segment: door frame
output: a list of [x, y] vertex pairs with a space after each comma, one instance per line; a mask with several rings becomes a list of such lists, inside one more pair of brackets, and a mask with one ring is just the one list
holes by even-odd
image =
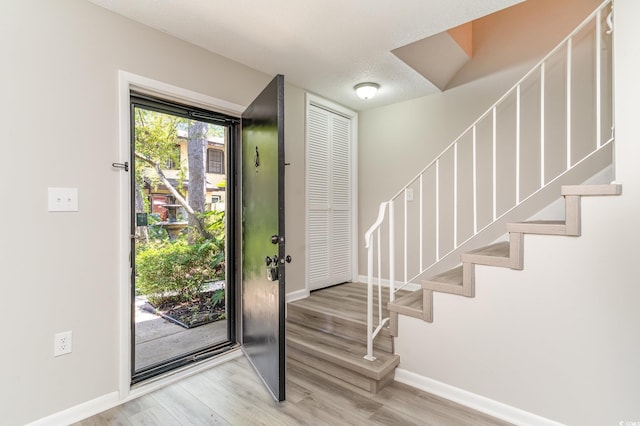
[[[351, 203], [352, 239], [351, 243], [352, 265], [351, 278], [353, 282], [358, 281], [358, 252], [359, 242], [358, 203], [353, 199], [357, 199], [358, 181], [358, 163], [357, 159], [358, 153], [358, 113], [334, 102], [310, 93], [306, 93], [305, 96], [305, 246], [308, 247], [309, 211], [309, 201], [307, 189], [307, 185], [309, 181], [309, 171], [308, 166], [309, 162], [307, 157], [309, 150], [307, 149], [309, 137], [308, 112], [311, 105], [314, 105], [344, 117], [350, 119], [351, 123], [351, 162], [350, 166], [351, 170]], [[305, 254], [305, 288], [308, 295], [311, 290], [309, 282], [309, 261], [308, 250]]]
[[[119, 310], [118, 314], [119, 328], [119, 377], [118, 384], [120, 400], [151, 391], [161, 385], [158, 381], [136, 385], [135, 393], [131, 388], [131, 276], [129, 259], [131, 246], [130, 242], [131, 210], [130, 204], [131, 194], [130, 173], [119, 172], [119, 224], [118, 231], [119, 239], [118, 274]], [[118, 109], [119, 121], [118, 156], [115, 160], [120, 163], [127, 162], [131, 164], [130, 153], [131, 133], [130, 110], [130, 92], [133, 90], [169, 100], [222, 113], [239, 118], [245, 107], [237, 104], [145, 77], [119, 70], [118, 75]], [[172, 374], [169, 380], [175, 381], [194, 373], [195, 368]], [[212, 362], [218, 363], [230, 358], [223, 357]], [[239, 355], [238, 351], [230, 357]], [[208, 368], [212, 363], [207, 363]]]

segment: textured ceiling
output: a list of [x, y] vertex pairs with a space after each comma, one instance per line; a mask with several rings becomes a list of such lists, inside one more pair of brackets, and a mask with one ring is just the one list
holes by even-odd
[[[422, 76], [391, 53], [392, 50], [520, 2], [521, 0], [340, 0], [262, 0], [87, 0], [115, 12], [271, 75], [282, 73], [288, 82], [356, 110], [373, 108], [437, 92], [437, 88]], [[365, 101], [356, 97], [352, 86], [363, 81], [377, 82], [381, 87], [375, 98]]]

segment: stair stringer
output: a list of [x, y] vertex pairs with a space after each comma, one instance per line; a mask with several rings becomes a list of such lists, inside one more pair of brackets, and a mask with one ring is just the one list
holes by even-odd
[[423, 319], [429, 322], [433, 322], [433, 292], [439, 292], [468, 297], [475, 297], [475, 269], [476, 265], [500, 267], [520, 270], [524, 268], [524, 234], [532, 234], [554, 236], [579, 237], [581, 233], [581, 197], [621, 195], [621, 184], [604, 184], [602, 185], [563, 185], [560, 190], [565, 202], [565, 219], [561, 221], [536, 221], [507, 223], [506, 227], [509, 234], [509, 243], [502, 242], [489, 245], [460, 255], [461, 265], [443, 272], [422, 282], [422, 291], [425, 295], [421, 313], [415, 306], [414, 312], [408, 313], [400, 309], [404, 299], [412, 296], [406, 296], [390, 303], [388, 307], [391, 314], [391, 335], [398, 337], [398, 314], [403, 314]]

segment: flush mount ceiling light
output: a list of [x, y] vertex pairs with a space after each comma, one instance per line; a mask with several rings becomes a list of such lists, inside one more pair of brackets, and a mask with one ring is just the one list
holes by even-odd
[[355, 85], [354, 89], [357, 95], [362, 99], [366, 100], [374, 97], [378, 90], [380, 86], [376, 83], [370, 82], [366, 82]]

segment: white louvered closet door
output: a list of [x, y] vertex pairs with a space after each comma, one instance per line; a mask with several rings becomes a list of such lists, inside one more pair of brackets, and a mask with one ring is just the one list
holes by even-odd
[[307, 245], [309, 286], [312, 290], [352, 280], [352, 243], [351, 123], [350, 119], [311, 104], [308, 110], [307, 157], [307, 169], [308, 225]]

